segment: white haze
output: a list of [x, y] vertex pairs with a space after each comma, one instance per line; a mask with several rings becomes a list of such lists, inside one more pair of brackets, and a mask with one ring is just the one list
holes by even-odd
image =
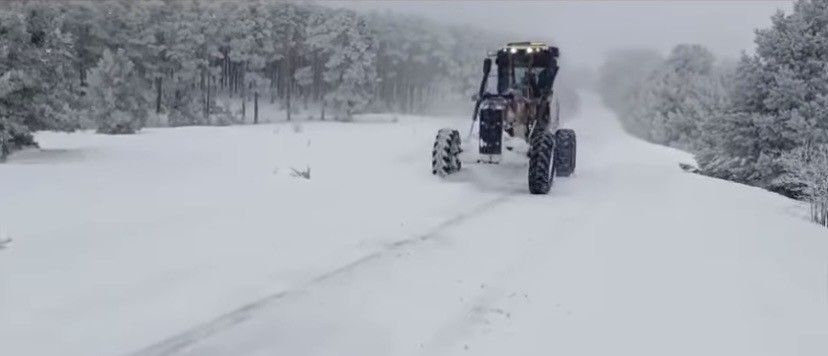
[[620, 48], [652, 48], [664, 54], [675, 45], [681, 43], [694, 43], [704, 45], [720, 58], [737, 58], [743, 50], [752, 51], [754, 29], [770, 26], [770, 17], [779, 9], [789, 12], [793, 6], [791, 1], [521, 1], [342, 1], [329, 1], [327, 5], [345, 7], [361, 11], [391, 11], [418, 15], [444, 22], [475, 25], [491, 28], [500, 28], [521, 37], [515, 39], [554, 38], [568, 58], [586, 66], [598, 66], [608, 52]]

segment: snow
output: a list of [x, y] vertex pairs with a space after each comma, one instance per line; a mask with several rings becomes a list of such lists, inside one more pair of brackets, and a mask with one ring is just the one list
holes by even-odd
[[[39, 133], [43, 150], [17, 153], [0, 170], [0, 229], [12, 240], [0, 254], [0, 350], [9, 355], [163, 355], [504, 355], [607, 355], [828, 355], [828, 239], [824, 229], [808, 222], [804, 205], [762, 190], [683, 172], [677, 164], [693, 160], [687, 153], [641, 142], [622, 133], [612, 115], [591, 96], [585, 96], [583, 112], [567, 123], [579, 133], [578, 166], [573, 177], [557, 179], [548, 197], [527, 194], [525, 161], [518, 152], [507, 152], [501, 165], [464, 165], [463, 171], [443, 182], [429, 174], [430, 147], [436, 130], [447, 125], [466, 131], [468, 120], [374, 114], [352, 123], [316, 122], [231, 127], [148, 129], [135, 136]], [[311, 180], [291, 177], [291, 169], [311, 168]]]

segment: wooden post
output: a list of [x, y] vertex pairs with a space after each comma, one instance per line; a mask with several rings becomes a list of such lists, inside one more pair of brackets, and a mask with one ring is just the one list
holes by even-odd
[[257, 91], [255, 91], [254, 96], [254, 124], [258, 124], [258, 115], [259, 111], [258, 108], [259, 92]]

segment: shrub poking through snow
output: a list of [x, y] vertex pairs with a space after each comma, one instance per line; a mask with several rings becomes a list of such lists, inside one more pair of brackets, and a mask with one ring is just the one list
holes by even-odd
[[294, 168], [291, 168], [291, 176], [298, 178], [310, 179], [311, 168], [308, 166], [306, 169], [302, 170], [298, 170]]
[[807, 145], [796, 149], [782, 156], [783, 166], [787, 173], [781, 177], [779, 183], [794, 188], [803, 194], [802, 198], [806, 199], [810, 204], [811, 220], [819, 225], [828, 226], [828, 144], [818, 144], [816, 145]]
[[148, 110], [150, 102], [143, 84], [134, 69], [134, 65], [121, 49], [114, 53], [105, 49], [102, 57], [97, 66], [90, 71], [88, 79], [89, 80], [88, 99], [90, 103], [90, 114], [95, 122], [99, 133], [112, 134], [133, 134], [144, 126], [148, 117]]
[[26, 147], [33, 147], [37, 146], [33, 137], [25, 126], [13, 122], [6, 118], [0, 117], [0, 162], [4, 162], [8, 155], [14, 151]]
[[1, 231], [0, 232], [0, 250], [4, 249], [8, 247], [12, 240], [11, 238]]

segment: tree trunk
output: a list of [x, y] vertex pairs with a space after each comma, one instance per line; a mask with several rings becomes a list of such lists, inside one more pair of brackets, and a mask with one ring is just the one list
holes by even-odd
[[285, 87], [285, 95], [287, 115], [287, 121], [291, 121], [292, 111], [292, 96], [293, 92], [292, 77], [292, 63], [290, 55], [286, 56], [286, 60]]
[[286, 105], [287, 117], [287, 121], [291, 121], [291, 86], [289, 83], [286, 87]]
[[225, 53], [224, 56], [222, 64], [222, 90], [227, 90], [228, 86], [229, 70], [229, 66], [230, 62], [229, 57], [227, 53]]
[[157, 90], [156, 99], [156, 114], [160, 114], [161, 112], [162, 90], [162, 83], [163, 77], [159, 76], [157, 77], [156, 78], [156, 92]]
[[210, 83], [211, 75], [208, 74], [208, 76], [206, 86], [206, 90], [205, 111], [205, 123], [209, 124], [210, 113], [211, 91], [210, 89], [211, 87]]
[[258, 124], [258, 116], [259, 110], [258, 106], [259, 94], [258, 89], [254, 94], [254, 124]]
[[312, 69], [313, 67], [313, 99], [316, 103], [321, 101], [321, 83], [322, 81], [321, 66], [318, 52], [314, 52], [313, 64]]
[[201, 78], [199, 86], [200, 86], [201, 100], [203, 111], [203, 115], [205, 122], [209, 120], [209, 112], [207, 106], [208, 99], [207, 98], [208, 94], [205, 86], [205, 71], [206, 70], [202, 69], [201, 74]]
[[237, 62], [235, 72], [236, 73], [235, 78], [236, 76], [235, 85], [235, 92], [236, 94], [240, 94], [242, 93], [243, 83], [242, 84], [243, 76], [242, 66], [239, 62], [238, 64]]
[[275, 103], [276, 95], [276, 89], [275, 91], [276, 85], [276, 68], [279, 68], [274, 64], [272, 64], [269, 74], [270, 82], [270, 104], [274, 104]]
[[229, 82], [228, 88], [229, 92], [229, 97], [230, 95], [231, 99], [236, 92], [237, 80], [238, 82], [237, 73], [237, 67], [236, 63], [231, 61], [229, 65], [229, 72], [228, 76]]

